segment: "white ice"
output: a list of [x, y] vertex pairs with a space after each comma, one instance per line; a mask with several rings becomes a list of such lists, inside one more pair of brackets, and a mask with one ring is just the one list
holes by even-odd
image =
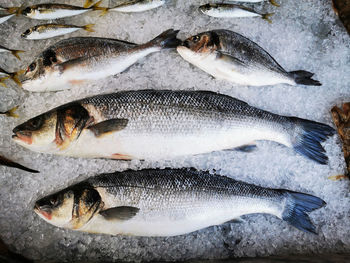
[[[169, 50], [151, 55], [124, 73], [69, 90], [53, 93], [32, 93], [23, 91], [8, 79], [8, 89], [0, 87], [0, 112], [20, 104], [18, 112], [20, 118], [16, 119], [0, 116], [0, 154], [40, 171], [40, 174], [32, 174], [0, 166], [0, 236], [14, 251], [34, 260], [49, 261], [85, 261], [110, 260], [137, 261], [168, 261], [194, 259], [213, 259], [233, 257], [350, 252], [350, 214], [349, 181], [331, 181], [327, 177], [344, 173], [345, 166], [339, 139], [336, 135], [324, 144], [330, 159], [329, 165], [319, 165], [297, 154], [293, 150], [271, 142], [259, 142], [257, 151], [250, 153], [224, 151], [168, 161], [160, 160], [155, 162], [76, 159], [30, 152], [10, 140], [13, 127], [34, 116], [66, 102], [96, 94], [132, 89], [188, 89], [217, 91], [243, 100], [257, 107], [280, 114], [301, 117], [332, 125], [330, 110], [333, 105], [350, 100], [350, 46], [349, 37], [331, 7], [331, 1], [311, 0], [307, 1], [281, 0], [281, 8], [276, 8], [267, 1], [254, 5], [258, 12], [274, 12], [271, 25], [259, 18], [225, 19], [211, 18], [201, 13], [197, 8], [208, 0], [170, 0], [164, 6], [142, 13], [130, 14], [111, 12], [100, 18], [100, 11], [93, 12], [57, 21], [80, 25], [95, 23], [95, 33], [80, 31], [54, 39], [38, 41], [23, 40], [20, 36], [21, 32], [41, 22], [22, 17], [14, 17], [0, 25], [1, 45], [14, 49], [26, 50], [20, 62], [10, 54], [0, 54], [0, 67], [10, 71], [26, 68], [38, 53], [60, 39], [77, 36], [95, 36], [121, 39], [142, 44], [169, 28], [180, 29], [179, 37], [184, 38], [203, 31], [220, 28], [233, 30], [246, 36], [263, 47], [287, 70], [307, 70], [315, 73], [315, 78], [322, 82], [322, 87], [280, 85], [265, 87], [237, 87], [228, 82], [215, 80], [203, 71], [190, 65], [173, 50]], [[97, 173], [146, 168], [189, 167], [206, 170], [216, 170], [220, 173], [244, 181], [268, 187], [284, 188], [313, 194], [327, 201], [327, 206], [311, 214], [312, 220], [317, 227], [319, 236], [304, 233], [276, 218], [266, 215], [245, 216], [246, 222], [241, 224], [226, 224], [205, 229], [191, 234], [167, 238], [144, 238], [120, 236], [95, 235], [56, 228], [40, 219], [33, 211], [34, 201], [41, 197], [63, 188]], [[3, 0], [0, 5], [7, 6], [20, 5], [22, 1]], [[56, 2], [83, 5], [83, 0], [69, 1], [57, 0]], [[49, 1], [25, 1], [29, 4]]]

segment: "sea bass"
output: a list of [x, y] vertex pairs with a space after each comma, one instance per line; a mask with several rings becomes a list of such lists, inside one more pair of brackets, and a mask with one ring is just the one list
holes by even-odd
[[271, 189], [249, 184], [225, 177], [191, 169], [146, 169], [148, 170], [118, 172], [111, 174], [103, 174], [93, 177], [54, 194], [37, 201], [34, 209], [37, 214], [47, 222], [56, 226], [81, 231], [114, 235], [118, 234], [140, 236], [173, 236], [185, 234], [215, 225], [219, 225], [248, 214], [262, 213], [274, 215], [301, 230], [310, 233], [316, 233], [315, 227], [310, 220], [308, 213], [325, 205], [324, 201], [317, 197], [311, 195], [280, 189]]
[[10, 49], [0, 45], [0, 53], [10, 53], [18, 59], [21, 60], [20, 56], [17, 54], [24, 52], [26, 52], [21, 50], [16, 50]]
[[109, 11], [128, 12], [141, 12], [153, 9], [161, 6], [164, 5], [167, 0], [130, 0], [132, 1], [127, 1], [109, 9]]
[[90, 7], [89, 7], [93, 1], [87, 0], [84, 7], [68, 5], [66, 4], [46, 3], [40, 4], [18, 9], [17, 14], [25, 16], [32, 19], [43, 20], [49, 20], [56, 19], [73, 16], [96, 10], [101, 10], [105, 12], [109, 9], [107, 8], [99, 7], [102, 1], [100, 1]]
[[314, 74], [303, 70], [288, 72], [277, 63], [272, 56], [254, 42], [239, 34], [228, 30], [215, 30], [204, 32], [191, 37], [184, 41], [182, 45], [177, 47], [177, 51], [184, 59], [218, 79], [226, 80], [239, 85], [258, 86], [281, 84], [297, 85], [298, 84], [320, 86], [320, 82], [311, 78]]
[[167, 48], [174, 48], [182, 42], [176, 38], [178, 31], [169, 29], [147, 43], [138, 45], [136, 44], [114, 39], [89, 37], [81, 37], [65, 39], [48, 48], [37, 57], [29, 66], [25, 74], [22, 83], [24, 89], [35, 92], [54, 91], [68, 89], [75, 85], [83, 82], [87, 80], [95, 80], [117, 74], [125, 70], [143, 58], [152, 53], [158, 52]]
[[89, 32], [93, 32], [95, 31], [91, 28], [95, 25], [91, 24], [90, 24], [83, 26], [69, 25], [59, 24], [41, 24], [43, 25], [38, 25], [28, 29], [22, 34], [21, 35], [22, 38], [27, 39], [35, 40], [46, 39], [55, 37], [71, 33], [81, 29], [83, 29]]
[[207, 4], [199, 7], [199, 10], [206, 15], [218, 18], [225, 18], [246, 17], [260, 17], [270, 23], [272, 22], [269, 18], [273, 13], [260, 14], [252, 9], [234, 4]]
[[294, 117], [285, 117], [255, 108], [242, 101], [228, 96], [206, 91], [140, 90], [142, 91], [123, 91], [118, 93], [95, 96], [66, 104], [34, 118], [14, 128], [13, 139], [19, 144], [33, 151], [77, 157], [93, 158], [134, 159], [169, 159], [179, 156], [199, 154], [226, 149], [230, 149], [249, 144], [257, 140], [271, 140], [285, 145], [292, 148], [303, 155], [321, 164], [326, 164], [328, 159], [323, 148], [320, 143], [334, 134], [335, 130], [327, 125]]

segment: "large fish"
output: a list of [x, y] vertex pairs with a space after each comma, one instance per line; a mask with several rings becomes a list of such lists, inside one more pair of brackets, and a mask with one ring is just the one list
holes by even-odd
[[25, 16], [32, 19], [45, 20], [49, 20], [56, 19], [73, 16], [96, 10], [101, 10], [105, 13], [109, 8], [98, 7], [102, 1], [100, 1], [89, 7], [92, 2], [91, 0], [87, 0], [84, 7], [68, 5], [67, 4], [47, 3], [39, 4], [27, 7], [17, 9], [17, 14]]
[[114, 7], [109, 9], [109, 11], [128, 12], [129, 13], [136, 12], [142, 12], [156, 8], [161, 6], [164, 5], [167, 0], [129, 0], [131, 1], [126, 1]]
[[115, 235], [119, 234], [139, 236], [172, 236], [184, 234], [237, 219], [242, 215], [258, 213], [264, 213], [276, 216], [303, 231], [316, 234], [315, 228], [310, 220], [308, 213], [325, 205], [324, 201], [314, 196], [282, 189], [270, 189], [242, 182], [226, 177], [189, 169], [168, 169], [160, 170], [153, 170], [127, 171], [101, 175], [93, 177], [66, 189], [37, 201], [34, 209], [37, 214], [46, 221], [56, 226], [93, 233], [101, 233]]
[[178, 53], [186, 60], [196, 66], [218, 79], [227, 80], [239, 85], [260, 86], [280, 84], [283, 83], [293, 85], [301, 84], [306, 85], [311, 85], [320, 86], [320, 82], [311, 78], [314, 74], [303, 70], [288, 72], [281, 67], [267, 52], [255, 43], [247, 38], [237, 33], [227, 30], [214, 30], [212, 31], [204, 32], [191, 37], [184, 41], [182, 45], [177, 48]]
[[136, 44], [114, 39], [89, 37], [81, 37], [65, 39], [48, 48], [37, 57], [29, 66], [26, 72], [22, 83], [24, 89], [37, 92], [48, 91], [56, 91], [70, 88], [75, 84], [83, 82], [87, 80], [94, 80], [117, 74], [125, 70], [143, 58], [152, 53], [160, 51], [166, 48], [174, 48], [182, 42], [176, 38], [178, 31], [169, 29], [147, 43], [138, 45]]
[[294, 117], [287, 117], [278, 115], [255, 108], [240, 100], [227, 96], [205, 91], [169, 91], [144, 90], [140, 91], [125, 91], [112, 94], [95, 96], [66, 104], [34, 118], [14, 128], [13, 140], [32, 151], [78, 157], [126, 159], [169, 159], [179, 156], [198, 154], [225, 149], [230, 149], [249, 144], [257, 140], [271, 140], [285, 145], [321, 164], [326, 164], [328, 159], [323, 148], [320, 143], [335, 133], [334, 129], [327, 125]]

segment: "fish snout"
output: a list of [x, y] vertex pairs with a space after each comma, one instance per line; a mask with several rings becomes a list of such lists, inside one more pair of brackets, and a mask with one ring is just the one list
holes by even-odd
[[49, 220], [53, 219], [52, 218], [52, 210], [50, 206], [46, 205], [42, 205], [42, 206], [37, 202], [34, 207], [34, 212], [37, 213], [37, 214], [42, 216]]
[[19, 127], [15, 127], [13, 130], [12, 140], [13, 138], [16, 142], [16, 140], [21, 141], [27, 144], [32, 144], [32, 132], [30, 131], [21, 130]]
[[184, 42], [183, 40], [182, 46], [189, 48], [190, 48], [190, 45], [189, 40], [185, 40]]

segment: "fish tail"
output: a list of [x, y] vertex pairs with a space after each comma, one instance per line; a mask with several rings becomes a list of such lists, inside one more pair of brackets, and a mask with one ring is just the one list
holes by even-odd
[[277, 7], [280, 7], [280, 3], [279, 5], [275, 0], [269, 0], [269, 2], [273, 5]]
[[22, 53], [26, 51], [20, 50], [11, 50], [12, 55], [16, 57], [17, 59], [21, 60], [20, 55], [19, 57], [18, 53]]
[[1, 85], [6, 88], [7, 88], [7, 86], [3, 81], [9, 78], [7, 77], [2, 77], [4, 78], [0, 78], [0, 85]]
[[19, 76], [23, 74], [25, 72], [24, 70], [20, 70], [20, 71], [10, 74], [10, 78], [18, 85], [21, 87], [22, 85], [21, 80], [20, 82]]
[[290, 117], [291, 121], [294, 123], [295, 127], [292, 131], [293, 136], [291, 140], [292, 145], [295, 151], [303, 155], [312, 160], [324, 165], [328, 163], [328, 158], [325, 152], [326, 152], [321, 143], [328, 139], [328, 137], [335, 135], [335, 130], [331, 127], [325, 124], [320, 123], [295, 117]]
[[318, 197], [306, 194], [285, 190], [284, 194], [286, 201], [284, 209], [282, 213], [282, 219], [289, 223], [300, 230], [309, 233], [317, 234], [315, 227], [312, 223], [308, 215], [308, 213], [320, 208], [326, 205], [326, 202]]
[[86, 0], [83, 6], [84, 8], [88, 8], [92, 6], [94, 1], [92, 0]]
[[11, 117], [17, 118], [20, 116], [15, 113], [15, 112], [18, 108], [18, 106], [17, 106], [11, 109], [6, 112], [6, 116]]
[[296, 84], [308, 85], [313, 86], [321, 86], [322, 84], [317, 80], [312, 79], [313, 73], [306, 71], [301, 70], [297, 71], [293, 71], [289, 72], [289, 73], [294, 80]]
[[183, 42], [176, 37], [179, 31], [180, 30], [177, 30], [169, 29], [158, 36], [149, 42], [153, 46], [158, 46], [162, 48], [175, 48]]
[[95, 26], [95, 24], [88, 24], [82, 27], [82, 28], [87, 31], [90, 32], [96, 32], [93, 30], [93, 26]]
[[104, 16], [108, 12], [109, 8], [104, 7], [100, 7], [100, 5], [102, 2], [102, 0], [99, 1], [90, 7], [92, 9], [95, 11], [96, 10], [98, 10], [102, 11], [100, 15], [100, 16]]
[[273, 21], [269, 18], [273, 15], [275, 14], [273, 13], [265, 13], [267, 14], [262, 14], [262, 19], [266, 20], [267, 22], [271, 24], [272, 22]]
[[10, 7], [6, 9], [8, 13], [13, 14], [19, 15], [20, 7]]

